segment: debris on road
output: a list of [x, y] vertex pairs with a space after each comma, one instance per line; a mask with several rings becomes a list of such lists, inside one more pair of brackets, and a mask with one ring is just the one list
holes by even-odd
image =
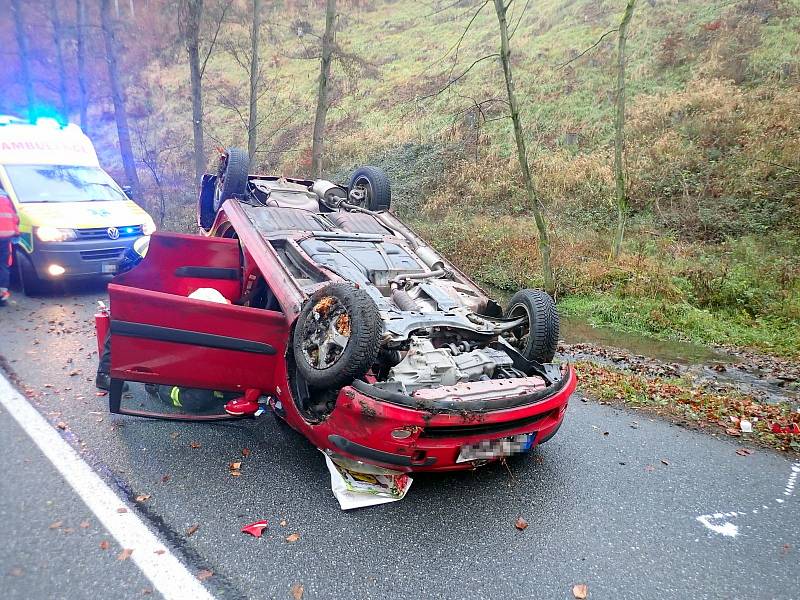
[[742, 419], [740, 422], [740, 428], [742, 432], [747, 433], [751, 433], [753, 432], [753, 428], [752, 423], [748, 420]]
[[300, 534], [296, 533], [291, 534], [285, 538], [285, 541], [289, 543], [293, 543], [297, 542], [300, 538]]
[[197, 579], [201, 581], [204, 581], [208, 579], [214, 575], [213, 571], [208, 569], [203, 569], [197, 573]]
[[254, 537], [261, 537], [263, 533], [264, 529], [268, 528], [268, 520], [262, 520], [250, 524], [242, 528], [241, 532], [250, 534]]
[[323, 452], [331, 477], [332, 490], [339, 503], [342, 510], [347, 510], [386, 503], [401, 500], [407, 492], [412, 482], [412, 478], [403, 473], [355, 461], [339, 458], [334, 462], [327, 454]]
[[518, 530], [523, 531], [528, 528], [529, 524], [526, 519], [522, 518], [524, 517], [520, 517], [515, 521], [515, 526]]
[[133, 549], [124, 548], [118, 555], [117, 558], [118, 561], [124, 561], [128, 559], [131, 555], [133, 551]]
[[294, 600], [302, 600], [304, 593], [304, 586], [299, 583], [295, 583], [291, 588], [291, 593]]
[[572, 589], [573, 596], [577, 600], [585, 600], [588, 596], [588, 586], [585, 584], [575, 584]]
[[241, 464], [243, 463], [236, 461], [238, 462], [233, 462], [229, 463], [229, 467], [230, 473], [232, 476], [237, 477], [241, 476]]
[[741, 448], [736, 451], [736, 454], [742, 456], [746, 456], [750, 455], [754, 452], [753, 451], [747, 448]]
[[186, 532], [187, 537], [189, 537], [196, 533], [200, 526], [199, 524], [194, 524], [189, 527]]

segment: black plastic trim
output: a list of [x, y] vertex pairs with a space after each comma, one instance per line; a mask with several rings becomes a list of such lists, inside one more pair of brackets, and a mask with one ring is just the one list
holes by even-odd
[[542, 401], [556, 394], [564, 388], [570, 379], [568, 376], [563, 378], [544, 389], [531, 394], [507, 398], [483, 400], [439, 400], [433, 401], [420, 398], [416, 398], [400, 393], [384, 390], [360, 380], [355, 380], [352, 385], [353, 388], [362, 393], [375, 399], [418, 410], [425, 410], [435, 412], [451, 411], [456, 412], [469, 411], [482, 412], [514, 408]]
[[431, 466], [437, 461], [437, 457], [429, 457], [420, 462], [413, 462], [409, 456], [395, 454], [370, 448], [351, 441], [339, 435], [332, 434], [328, 436], [328, 440], [339, 449], [355, 456], [383, 463], [406, 467], [421, 466]]
[[189, 277], [206, 279], [227, 280], [238, 280], [240, 275], [239, 270], [232, 268], [224, 268], [200, 266], [182, 266], [175, 269], [175, 276], [180, 277]]
[[497, 423], [488, 423], [475, 425], [437, 426], [426, 426], [420, 434], [420, 438], [432, 439], [458, 437], [482, 434], [495, 434], [513, 430], [522, 427], [535, 424], [551, 416], [557, 410], [538, 414], [510, 421], [505, 421]]
[[270, 344], [226, 336], [131, 322], [116, 320], [111, 320], [111, 334], [115, 335], [200, 346], [211, 348], [269, 355], [276, 355], [276, 349]]

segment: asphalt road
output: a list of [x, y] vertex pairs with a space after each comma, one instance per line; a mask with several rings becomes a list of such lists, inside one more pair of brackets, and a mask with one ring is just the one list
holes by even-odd
[[[0, 352], [34, 405], [51, 421], [65, 425], [64, 435], [107, 482], [120, 491], [193, 573], [205, 568], [215, 573], [205, 584], [217, 598], [291, 598], [292, 585], [303, 584], [305, 598], [571, 598], [574, 583], [587, 583], [590, 598], [800, 598], [800, 501], [794, 487], [784, 495], [793, 465], [786, 457], [758, 448], [750, 456], [738, 456], [736, 443], [650, 419], [643, 414], [582, 401], [580, 392], [573, 396], [563, 428], [549, 444], [509, 463], [460, 474], [416, 476], [408, 496], [401, 502], [349, 512], [339, 510], [321, 454], [303, 438], [266, 415], [259, 420], [219, 424], [179, 424], [110, 416], [92, 384], [97, 357], [91, 316], [104, 288], [97, 286], [80, 294], [33, 299], [16, 296], [16, 303], [0, 312]], [[0, 502], [0, 589], [11, 589], [15, 598], [51, 598], [46, 589], [15, 569], [34, 554], [69, 598], [95, 598], [98, 584], [137, 598], [148, 585], [129, 562], [116, 564], [96, 543], [101, 531], [58, 533], [48, 528], [56, 519], [72, 524], [92, 517], [49, 470], [46, 460], [0, 414], [0, 450], [3, 487]], [[260, 540], [240, 533], [242, 525], [265, 518], [271, 525]], [[230, 476], [229, 462], [242, 461], [241, 477]], [[520, 515], [530, 523], [524, 532], [513, 527]], [[294, 532], [301, 537], [292, 544], [284, 539]]]

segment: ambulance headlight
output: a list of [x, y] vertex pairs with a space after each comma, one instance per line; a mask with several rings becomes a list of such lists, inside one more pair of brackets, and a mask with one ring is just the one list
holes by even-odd
[[72, 229], [65, 229], [46, 226], [36, 228], [36, 235], [39, 240], [43, 242], [60, 242], [72, 240], [76, 239], [76, 232]]
[[142, 224], [142, 233], [147, 236], [152, 235], [156, 230], [156, 226], [152, 218], [147, 217], [146, 221]]

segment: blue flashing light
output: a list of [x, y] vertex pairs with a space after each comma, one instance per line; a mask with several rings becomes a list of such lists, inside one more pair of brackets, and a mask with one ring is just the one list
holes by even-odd
[[136, 232], [137, 230], [137, 228], [133, 227], [124, 227], [123, 229], [122, 227], [122, 232], [128, 234], [132, 234]]

